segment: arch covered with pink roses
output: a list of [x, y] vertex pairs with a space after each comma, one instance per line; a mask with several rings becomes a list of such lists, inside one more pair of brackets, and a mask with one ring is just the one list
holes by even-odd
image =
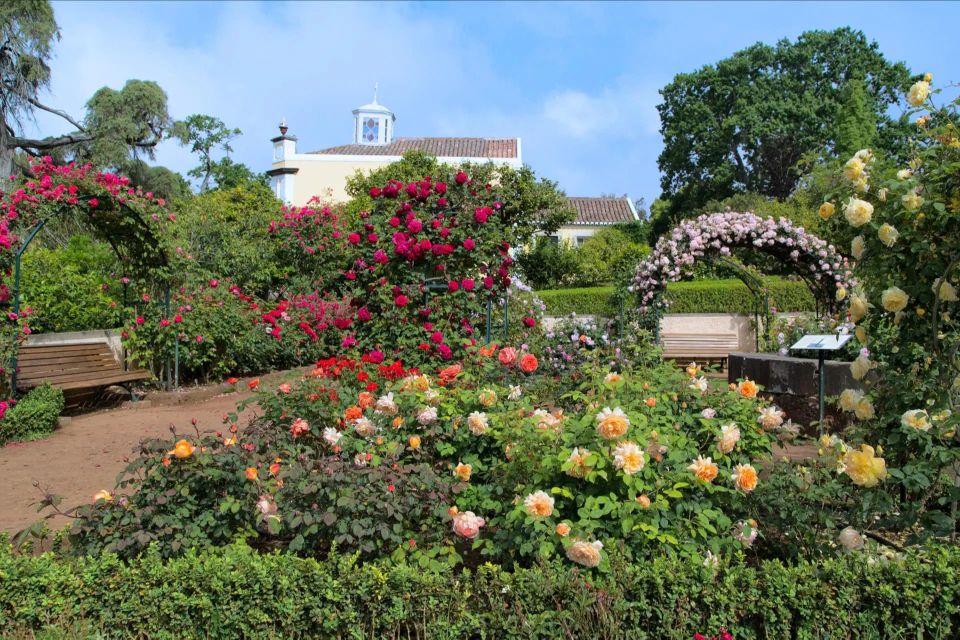
[[826, 241], [784, 218], [762, 218], [752, 213], [726, 212], [703, 215], [680, 222], [668, 235], [660, 238], [650, 256], [638, 265], [631, 289], [637, 296], [641, 313], [664, 307], [662, 295], [667, 283], [691, 277], [697, 261], [714, 256], [730, 256], [736, 249], [747, 249], [762, 252], [782, 261], [807, 283], [820, 305], [825, 308], [832, 308], [838, 299], [838, 290], [847, 290], [852, 284], [852, 276], [848, 260]]

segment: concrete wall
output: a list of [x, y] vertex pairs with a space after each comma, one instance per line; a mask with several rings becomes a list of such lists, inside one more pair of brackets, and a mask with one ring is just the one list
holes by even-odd
[[98, 342], [104, 342], [108, 344], [119, 362], [122, 357], [122, 346], [119, 330], [91, 330], [87, 331], [31, 334], [23, 343], [30, 346], [53, 346]]

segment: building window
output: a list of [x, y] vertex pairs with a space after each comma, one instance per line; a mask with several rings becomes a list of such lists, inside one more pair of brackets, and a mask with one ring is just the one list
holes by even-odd
[[368, 118], [363, 121], [362, 139], [369, 143], [378, 141], [379, 137], [379, 121], [373, 118]]
[[559, 243], [559, 236], [557, 235], [548, 235], [547, 238], [548, 242], [554, 245], [558, 245]]
[[583, 245], [589, 238], [589, 236], [577, 236], [576, 239], [576, 243], [577, 247], [579, 247]]

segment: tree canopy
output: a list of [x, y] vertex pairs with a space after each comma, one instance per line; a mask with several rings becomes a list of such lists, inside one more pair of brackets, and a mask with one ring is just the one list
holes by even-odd
[[[231, 140], [242, 133], [238, 128], [228, 128], [221, 119], [212, 116], [201, 114], [192, 114], [174, 126], [174, 134], [184, 146], [190, 146], [190, 151], [198, 156], [200, 165], [190, 170], [187, 175], [200, 180], [200, 192], [207, 192], [210, 188], [210, 181], [216, 170], [223, 170], [219, 162], [213, 159], [213, 153], [217, 148], [229, 154], [232, 150], [230, 144]], [[223, 158], [229, 162], [230, 158]]]
[[795, 42], [785, 39], [772, 46], [759, 43], [695, 72], [680, 74], [661, 91], [662, 103], [658, 105], [664, 148], [657, 161], [662, 174], [662, 198], [669, 201], [669, 214], [663, 224], [668, 225], [711, 200], [721, 200], [737, 193], [750, 192], [781, 200], [790, 196], [803, 174], [801, 161], [814, 157], [834, 157], [863, 142], [883, 143], [900, 124], [886, 113], [910, 83], [911, 75], [904, 63], [890, 63], [864, 33], [843, 27], [833, 31], [803, 32]]

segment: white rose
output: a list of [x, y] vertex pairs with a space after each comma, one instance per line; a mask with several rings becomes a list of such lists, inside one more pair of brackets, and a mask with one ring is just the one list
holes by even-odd
[[850, 224], [855, 227], [859, 227], [871, 221], [874, 208], [869, 202], [856, 198], [851, 198], [847, 204], [845, 210], [845, 217]]

